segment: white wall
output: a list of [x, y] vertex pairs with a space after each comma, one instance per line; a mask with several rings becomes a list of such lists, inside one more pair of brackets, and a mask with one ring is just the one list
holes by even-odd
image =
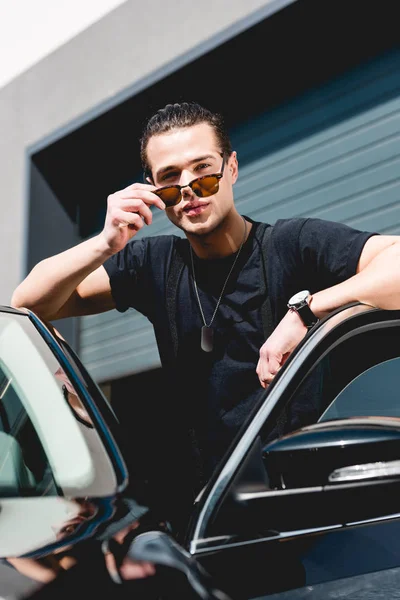
[[8, 83], [18, 75], [101, 18], [127, 0], [56, 0], [0, 0], [0, 56], [8, 58], [0, 61], [0, 88]]

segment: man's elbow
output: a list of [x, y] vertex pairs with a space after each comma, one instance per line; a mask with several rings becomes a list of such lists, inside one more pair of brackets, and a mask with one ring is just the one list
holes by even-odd
[[48, 309], [42, 304], [37, 303], [25, 293], [18, 288], [12, 294], [10, 302], [10, 306], [17, 309], [22, 309], [24, 308], [30, 310], [43, 320], [50, 320], [51, 316], [48, 313]]
[[13, 293], [11, 297], [10, 304], [11, 307], [19, 309], [22, 308], [28, 308], [26, 300], [23, 295], [24, 294], [21, 294], [18, 288], [13, 292]]

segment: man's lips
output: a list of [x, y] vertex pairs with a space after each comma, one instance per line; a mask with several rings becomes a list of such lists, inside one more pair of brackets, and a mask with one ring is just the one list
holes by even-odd
[[203, 209], [209, 204], [208, 202], [204, 203], [198, 202], [193, 202], [189, 204], [188, 204], [183, 208], [183, 212], [188, 213], [192, 211], [196, 211], [199, 212]]

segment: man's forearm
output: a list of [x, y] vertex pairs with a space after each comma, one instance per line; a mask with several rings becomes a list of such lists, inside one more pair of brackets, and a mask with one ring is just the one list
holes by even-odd
[[[18, 308], [23, 307], [28, 308], [45, 320], [57, 318], [59, 312], [62, 308], [71, 298], [75, 293], [77, 305], [80, 297], [75, 291], [81, 282], [90, 274], [103, 264], [111, 253], [101, 234], [57, 255], [45, 259], [36, 265], [29, 274], [14, 291], [11, 300], [11, 305]], [[78, 313], [80, 309], [76, 305], [74, 313]]]

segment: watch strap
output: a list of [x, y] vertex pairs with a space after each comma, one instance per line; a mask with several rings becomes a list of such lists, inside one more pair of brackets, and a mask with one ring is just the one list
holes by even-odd
[[297, 307], [292, 307], [292, 310], [296, 310], [301, 318], [305, 326], [309, 329], [315, 325], [319, 320], [317, 316], [313, 313], [309, 306], [306, 300], [301, 306]]

